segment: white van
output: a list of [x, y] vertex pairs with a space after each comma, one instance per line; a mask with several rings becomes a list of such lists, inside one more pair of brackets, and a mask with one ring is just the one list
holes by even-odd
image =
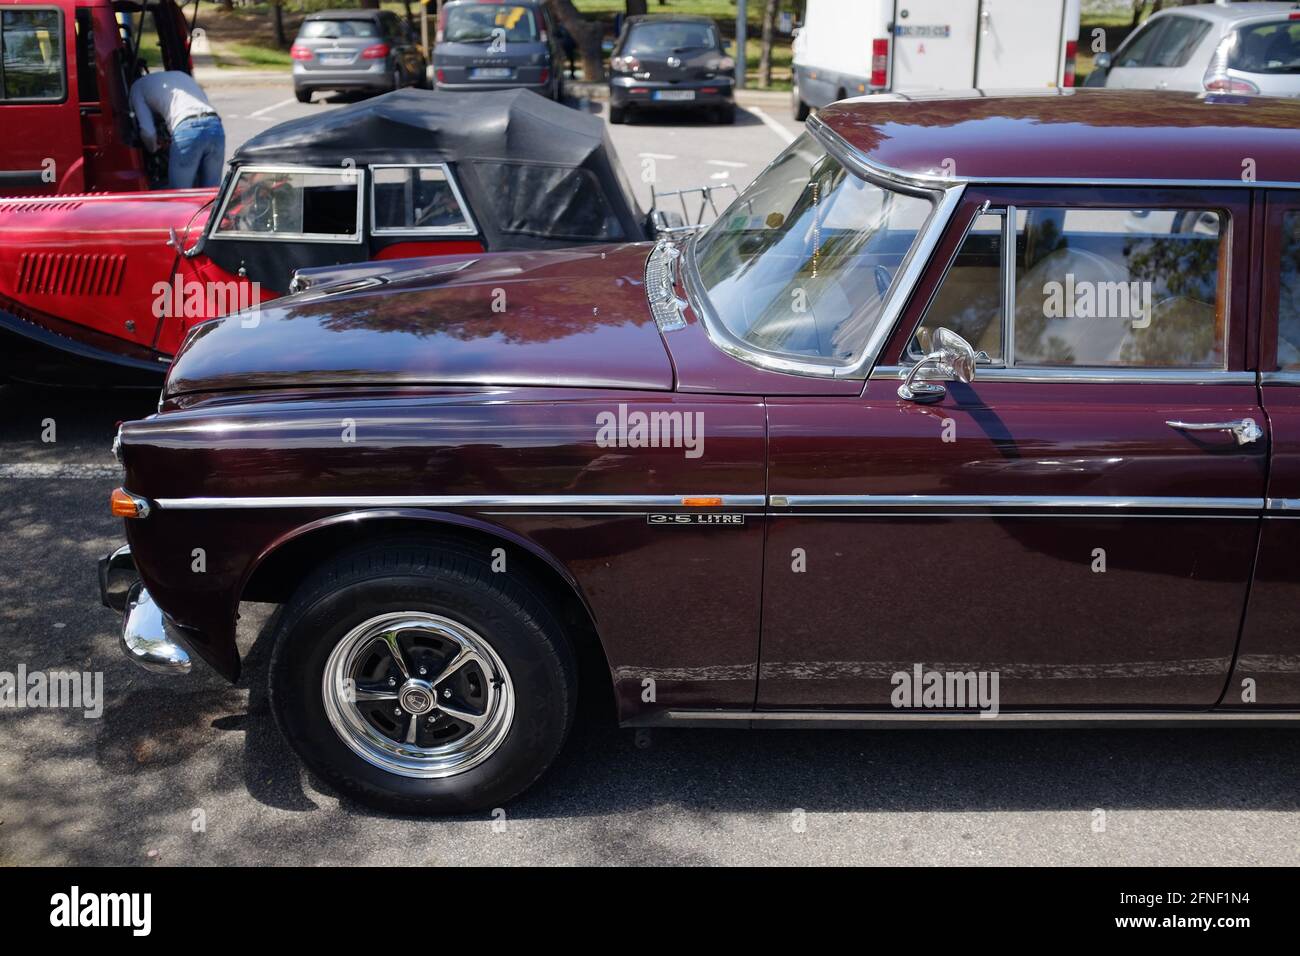
[[1073, 86], [1081, 0], [808, 0], [805, 21], [796, 32], [793, 47], [794, 86], [792, 100], [795, 118], [803, 120], [811, 108], [819, 108], [840, 99], [872, 92], [962, 89], [1021, 89]]

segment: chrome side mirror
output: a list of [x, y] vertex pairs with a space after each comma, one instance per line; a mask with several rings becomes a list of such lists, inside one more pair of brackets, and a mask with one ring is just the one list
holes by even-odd
[[1111, 53], [1103, 52], [1095, 55], [1093, 61], [1093, 69], [1096, 71], [1108, 71], [1112, 66], [1113, 61]]
[[898, 390], [899, 397], [905, 400], [925, 404], [937, 402], [946, 395], [946, 388], [942, 383], [917, 381], [918, 374], [927, 366], [933, 366], [945, 377], [969, 384], [974, 378], [977, 358], [973, 347], [959, 335], [946, 328], [940, 328], [931, 335], [928, 329], [922, 329], [918, 334], [919, 344], [927, 354], [910, 369]]

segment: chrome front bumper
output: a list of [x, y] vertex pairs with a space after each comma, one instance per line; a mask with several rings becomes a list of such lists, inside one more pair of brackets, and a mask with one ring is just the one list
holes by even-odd
[[120, 641], [127, 656], [138, 665], [151, 672], [172, 674], [187, 673], [191, 670], [192, 661], [179, 636], [180, 629], [172, 623], [155, 603], [136, 574], [129, 547], [123, 547], [101, 560], [99, 568], [101, 599], [105, 606], [124, 612]]

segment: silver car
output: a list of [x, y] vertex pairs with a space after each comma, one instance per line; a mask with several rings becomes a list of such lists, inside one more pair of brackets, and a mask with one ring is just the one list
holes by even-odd
[[1155, 14], [1111, 55], [1103, 52], [1094, 58], [1094, 72], [1088, 77], [1087, 86], [1216, 92], [1300, 97], [1300, 8], [1293, 2], [1248, 2], [1180, 7]]
[[314, 13], [306, 17], [290, 50], [295, 94], [300, 102], [308, 102], [317, 90], [387, 92], [409, 86], [429, 87], [426, 56], [407, 23], [390, 11], [355, 9]]

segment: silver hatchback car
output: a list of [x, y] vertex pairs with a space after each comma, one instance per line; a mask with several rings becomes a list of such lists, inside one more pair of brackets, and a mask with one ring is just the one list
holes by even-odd
[[1113, 55], [1102, 53], [1094, 58], [1094, 72], [1089, 75], [1086, 86], [1215, 92], [1300, 97], [1300, 9], [1295, 2], [1246, 2], [1181, 7], [1154, 14], [1143, 26], [1130, 35]]
[[310, 102], [313, 92], [320, 90], [388, 92], [408, 86], [429, 87], [427, 59], [413, 32], [405, 21], [390, 11], [355, 9], [313, 13], [306, 17], [290, 50], [295, 94], [300, 102]]

